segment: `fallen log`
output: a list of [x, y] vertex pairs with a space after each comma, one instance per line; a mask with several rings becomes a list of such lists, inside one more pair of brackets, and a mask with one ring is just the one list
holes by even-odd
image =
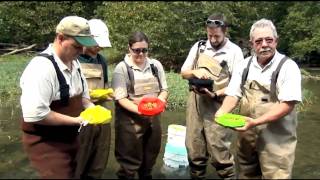
[[16, 49], [10, 52], [6, 53], [2, 55], [1, 56], [1, 57], [14, 54], [25, 51], [29, 50], [36, 46], [36, 44], [33, 44], [29, 46], [24, 48], [18, 49]]

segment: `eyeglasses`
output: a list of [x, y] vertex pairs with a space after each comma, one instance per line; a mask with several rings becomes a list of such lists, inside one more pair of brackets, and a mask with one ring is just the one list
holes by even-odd
[[147, 53], [148, 52], [148, 48], [134, 48], [136, 49], [132, 48], [130, 49], [136, 54], [140, 54], [142, 52], [143, 53]]
[[275, 39], [270, 37], [266, 37], [268, 38], [260, 38], [254, 41], [254, 42], [256, 45], [260, 45], [264, 42], [262, 41], [266, 41], [267, 44], [269, 44], [273, 43]]
[[207, 19], [206, 24], [207, 25], [211, 25], [220, 26], [218, 27], [223, 26], [226, 24], [222, 21], [220, 20], [215, 20]]

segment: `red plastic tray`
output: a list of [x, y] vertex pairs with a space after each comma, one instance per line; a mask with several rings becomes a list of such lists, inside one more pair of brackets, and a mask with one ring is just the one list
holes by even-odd
[[138, 105], [138, 111], [142, 113], [144, 115], [149, 115], [151, 116], [156, 115], [164, 111], [165, 107], [165, 103], [158, 98], [156, 97], [143, 97]]

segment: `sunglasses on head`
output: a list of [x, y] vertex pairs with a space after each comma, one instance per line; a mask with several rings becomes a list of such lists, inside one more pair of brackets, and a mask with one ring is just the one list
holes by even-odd
[[222, 21], [220, 20], [215, 20], [207, 19], [206, 24], [207, 25], [223, 26], [226, 24]]
[[148, 52], [148, 48], [131, 48], [132, 51], [136, 54], [140, 54], [142, 52], [143, 53], [147, 53]]

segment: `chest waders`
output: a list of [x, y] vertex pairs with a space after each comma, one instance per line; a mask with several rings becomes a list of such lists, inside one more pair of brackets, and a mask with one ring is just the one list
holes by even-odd
[[[192, 91], [190, 91], [187, 103], [186, 120], [187, 131], [186, 136], [186, 145], [190, 169], [190, 174], [191, 178], [205, 178], [207, 164], [209, 163], [216, 168], [217, 174], [222, 178], [232, 178], [234, 175], [234, 163], [233, 156], [230, 151], [231, 139], [233, 134], [232, 130], [221, 126], [214, 121], [214, 114], [221, 105], [223, 98], [219, 99], [213, 99], [207, 96], [197, 94]], [[213, 90], [218, 90], [227, 86], [230, 78], [230, 74], [228, 71], [227, 65], [224, 61], [221, 63], [210, 57], [211, 61], [215, 61], [211, 67], [205, 67], [207, 59], [203, 58], [202, 54], [204, 50], [200, 47], [205, 45], [205, 41], [203, 42], [200, 41], [198, 47], [198, 51], [194, 62], [193, 69], [205, 68], [213, 73], [209, 74], [214, 82]], [[213, 72], [219, 72], [216, 74]]]
[[[237, 154], [239, 165], [239, 178], [241, 179], [245, 178], [282, 179], [289, 179], [291, 178], [295, 149], [297, 141], [296, 131], [297, 119], [295, 110], [294, 110], [280, 120], [266, 124], [260, 125], [243, 132], [239, 132], [238, 137], [237, 150]], [[283, 64], [288, 57], [284, 57], [281, 61], [275, 71], [273, 72], [270, 85], [262, 85], [255, 81], [246, 81], [248, 72], [252, 58], [250, 59], [247, 67], [243, 73], [241, 86], [242, 88], [243, 96], [240, 102], [240, 114], [243, 115], [248, 116], [254, 119], [259, 117], [268, 111], [269, 111], [272, 106], [278, 103], [276, 85], [278, 75]]]
[[102, 66], [101, 64], [85, 63], [81, 63], [81, 68], [82, 66], [83, 73], [86, 78], [86, 79], [88, 86], [89, 89], [94, 89], [105, 88], [105, 83], [103, 71]]
[[[77, 166], [75, 176], [75, 178], [80, 179], [100, 179], [107, 165], [110, 148], [111, 138], [111, 127], [110, 123], [106, 123], [108, 124], [94, 125], [87, 124], [89, 125], [82, 127], [82, 128], [79, 134], [79, 143], [80, 145], [77, 156]], [[104, 73], [102, 64], [86, 63], [81, 63], [81, 66], [88, 85], [88, 88], [92, 90], [95, 89], [105, 89], [105, 84]], [[106, 108], [110, 109], [106, 101], [100, 101], [94, 104], [100, 105]]]
[[[42, 125], [24, 122], [23, 118], [21, 121], [21, 127], [23, 131], [22, 138], [23, 147], [28, 156], [32, 166], [36, 169], [40, 176], [45, 179], [55, 178], [62, 179], [69, 179], [74, 177], [75, 165], [76, 167], [75, 157], [78, 147], [78, 131], [79, 126], [68, 126], [64, 125], [56, 126]], [[46, 54], [39, 54], [39, 56], [44, 56], [52, 62], [55, 68], [58, 77], [60, 88], [60, 96], [61, 100], [53, 101], [50, 105], [50, 109], [56, 112], [75, 117], [79, 116], [83, 109], [82, 98], [82, 94], [73, 97], [69, 97], [69, 87], [62, 73], [59, 69], [53, 57]], [[81, 76], [80, 69], [78, 70], [78, 71]]]
[[[161, 135], [160, 116], [144, 116], [138, 115], [127, 110], [118, 103], [116, 101], [115, 106], [116, 110], [115, 117], [115, 156], [121, 168], [117, 172], [117, 176], [120, 178], [133, 178], [137, 172], [139, 178], [151, 178], [152, 169], [155, 163], [161, 147]], [[124, 62], [126, 64], [127, 74], [125, 74], [127, 80], [128, 98], [133, 97], [141, 97], [147, 94], [157, 97], [161, 89], [161, 85], [158, 73], [158, 69], [151, 63], [151, 69], [154, 77], [145, 79], [135, 79], [132, 68], [128, 64]]]

